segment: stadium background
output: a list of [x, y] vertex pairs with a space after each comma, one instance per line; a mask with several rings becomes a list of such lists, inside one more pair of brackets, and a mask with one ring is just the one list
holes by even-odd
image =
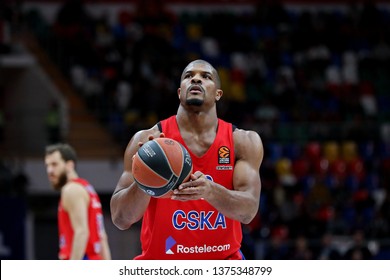
[[113, 226], [109, 214], [109, 199], [122, 170], [122, 152], [134, 131], [151, 126], [159, 119], [175, 113], [177, 106], [176, 90], [182, 69], [189, 60], [200, 57], [208, 60], [219, 70], [225, 95], [219, 105], [219, 116], [241, 127], [258, 131], [264, 141], [265, 155], [261, 170], [262, 184], [261, 202], [258, 217], [244, 229], [243, 251], [249, 259], [346, 259], [359, 258], [390, 259], [390, 200], [388, 175], [390, 171], [390, 56], [389, 5], [381, 1], [229, 1], [225, 0], [203, 1], [91, 1], [4, 1], [0, 5], [0, 259], [56, 259], [57, 249], [56, 211], [58, 195], [49, 188], [42, 160], [45, 144], [64, 139], [75, 146], [80, 156], [79, 172], [94, 184], [102, 199], [113, 259], [131, 259], [139, 250], [138, 225], [127, 231], [120, 231]]

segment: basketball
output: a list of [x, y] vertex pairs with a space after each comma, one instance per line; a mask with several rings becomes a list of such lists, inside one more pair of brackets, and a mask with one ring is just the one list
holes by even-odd
[[187, 181], [192, 171], [192, 161], [190, 155], [184, 146], [175, 140], [168, 138], [157, 138], [144, 143], [133, 157], [132, 172], [135, 180], [138, 185], [144, 192], [153, 197], [161, 198], [169, 197], [174, 189], [178, 187], [183, 182]]

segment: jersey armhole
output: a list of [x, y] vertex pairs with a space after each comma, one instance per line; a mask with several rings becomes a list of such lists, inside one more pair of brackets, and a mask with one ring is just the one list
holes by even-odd
[[[232, 132], [233, 144], [234, 146], [234, 138], [233, 134], [234, 132], [237, 128], [237, 126], [233, 124], [232, 125]], [[235, 154], [234, 158], [235, 156], [234, 161], [237, 161], [236, 155]]]

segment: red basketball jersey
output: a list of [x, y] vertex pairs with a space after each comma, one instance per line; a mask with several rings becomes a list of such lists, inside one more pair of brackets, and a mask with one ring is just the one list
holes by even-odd
[[[80, 178], [79, 178], [72, 181], [82, 185], [88, 192], [90, 199], [88, 210], [88, 216], [89, 236], [85, 256], [86, 259], [102, 259], [100, 254], [102, 249], [101, 238], [101, 233], [104, 229], [102, 209], [100, 200], [92, 185], [85, 180]], [[69, 259], [71, 252], [74, 233], [72, 227], [68, 212], [63, 209], [61, 199], [58, 208], [59, 243], [60, 250], [59, 251], [59, 259]]]
[[[134, 259], [242, 259], [240, 248], [242, 237], [241, 225], [239, 221], [230, 219], [221, 214], [212, 206], [204, 200], [182, 202], [169, 199], [152, 198], [144, 215], [141, 230], [142, 254]], [[219, 119], [217, 135], [209, 150], [202, 156], [198, 157], [192, 153], [185, 144], [180, 134], [175, 115], [161, 122], [161, 127], [166, 137], [174, 139], [184, 145], [190, 153], [193, 163], [193, 172], [198, 170], [202, 172], [211, 180], [229, 189], [233, 188], [232, 182], [235, 157], [233, 140], [232, 125]]]

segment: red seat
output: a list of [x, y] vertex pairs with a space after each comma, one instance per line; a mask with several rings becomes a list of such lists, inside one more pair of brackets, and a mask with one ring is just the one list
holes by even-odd
[[327, 159], [323, 158], [317, 158], [312, 164], [312, 166], [314, 174], [319, 175], [324, 175], [328, 172], [329, 168], [329, 162]]
[[383, 173], [385, 174], [389, 174], [390, 172], [390, 157], [388, 157], [383, 159], [382, 158], [380, 165], [381, 168]]
[[294, 175], [295, 175], [297, 179], [300, 179], [308, 175], [310, 170], [310, 165], [309, 161], [305, 158], [301, 158], [294, 160], [292, 163], [292, 171]]
[[347, 174], [347, 164], [345, 160], [338, 158], [340, 159], [335, 159], [334, 161], [330, 163], [329, 168], [330, 173], [340, 179], [345, 178]]
[[310, 142], [306, 145], [305, 150], [305, 156], [309, 158], [311, 161], [318, 160], [321, 156], [321, 146], [319, 142]]
[[363, 160], [359, 158], [356, 158], [347, 163], [347, 170], [348, 174], [353, 175], [357, 177], [359, 181], [363, 180], [365, 176], [365, 172]]

